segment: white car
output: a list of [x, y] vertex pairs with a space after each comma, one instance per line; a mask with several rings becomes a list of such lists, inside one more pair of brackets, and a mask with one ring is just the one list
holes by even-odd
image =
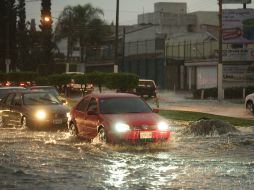
[[247, 109], [253, 113], [254, 113], [254, 93], [250, 94], [245, 98], [245, 103], [246, 109]]

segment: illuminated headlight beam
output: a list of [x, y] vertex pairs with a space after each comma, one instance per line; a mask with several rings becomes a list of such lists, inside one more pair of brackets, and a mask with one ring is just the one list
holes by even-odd
[[158, 129], [161, 131], [165, 131], [169, 130], [169, 125], [165, 122], [161, 122], [157, 124]]
[[38, 120], [44, 120], [46, 117], [46, 112], [41, 110], [39, 111], [37, 111], [35, 115]]
[[130, 130], [130, 126], [128, 124], [122, 123], [116, 123], [115, 126], [115, 130], [120, 133], [126, 132]]

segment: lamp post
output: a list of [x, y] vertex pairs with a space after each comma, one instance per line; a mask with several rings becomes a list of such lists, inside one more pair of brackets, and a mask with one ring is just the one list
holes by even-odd
[[[10, 25], [10, 19], [9, 21], [6, 17], [7, 20], [6, 25], [6, 48], [5, 57], [6, 73], [9, 73], [10, 71], [10, 66], [11, 62], [10, 55], [10, 27], [9, 29]], [[7, 17], [11, 16], [9, 14], [10, 9], [9, 11], [9, 6], [7, 9]]]
[[119, 32], [118, 34], [119, 30], [118, 31], [119, 23], [119, 0], [116, 0], [116, 19], [115, 34], [115, 53], [114, 68], [114, 73], [118, 73], [118, 68], [119, 66], [118, 61], [118, 44]]
[[219, 15], [218, 13], [219, 21], [219, 38], [218, 42], [219, 48], [219, 54], [217, 70], [217, 80], [218, 96], [218, 100], [220, 101], [224, 99], [224, 94], [222, 86], [223, 78], [223, 66], [222, 61], [223, 63], [222, 56], [222, 0], [218, 0], [219, 10]]

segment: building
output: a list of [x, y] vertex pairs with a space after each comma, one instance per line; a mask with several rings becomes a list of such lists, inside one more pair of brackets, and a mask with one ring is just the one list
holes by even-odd
[[[167, 59], [165, 57], [166, 50], [165, 41], [168, 39], [174, 39], [176, 34], [196, 33], [195, 32], [200, 33], [210, 28], [203, 26], [218, 25], [218, 17], [216, 12], [199, 12], [187, 13], [187, 3], [182, 3], [160, 2], [154, 4], [154, 12], [150, 13], [145, 13], [138, 15], [138, 22], [139, 28], [135, 30], [130, 31], [125, 34], [124, 59], [124, 63], [122, 66], [122, 70], [126, 72], [132, 72], [138, 74], [141, 78], [154, 79], [160, 88], [180, 89], [181, 85], [172, 81], [172, 74], [180, 73], [177, 64], [180, 67], [185, 64], [182, 60], [178, 59], [176, 64], [173, 64], [177, 67], [171, 68], [168, 67]], [[178, 74], [174, 81], [178, 81]], [[199, 38], [198, 34], [195, 38]]]

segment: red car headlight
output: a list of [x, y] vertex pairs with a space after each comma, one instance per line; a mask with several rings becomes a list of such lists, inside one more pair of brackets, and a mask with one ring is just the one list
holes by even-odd
[[130, 130], [130, 126], [127, 124], [119, 122], [120, 123], [116, 123], [115, 126], [115, 130], [120, 133], [126, 132]]
[[157, 125], [158, 129], [161, 131], [168, 131], [169, 129], [169, 125], [165, 122], [159, 122]]

